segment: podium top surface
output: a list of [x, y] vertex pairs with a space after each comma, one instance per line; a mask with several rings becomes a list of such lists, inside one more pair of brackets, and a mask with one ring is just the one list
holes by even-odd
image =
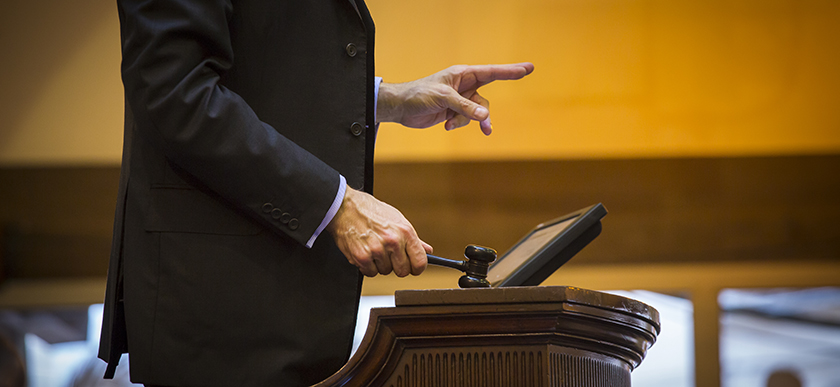
[[639, 301], [617, 295], [574, 287], [558, 286], [536, 286], [534, 287], [514, 287], [414, 290], [403, 290], [395, 292], [395, 303], [397, 307], [422, 306], [455, 306], [501, 304], [526, 304], [563, 303], [583, 305], [625, 314], [652, 322], [658, 328], [660, 324], [658, 311], [652, 307]]

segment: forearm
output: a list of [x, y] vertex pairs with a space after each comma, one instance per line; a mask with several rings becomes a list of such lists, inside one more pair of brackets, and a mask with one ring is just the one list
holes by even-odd
[[304, 245], [315, 232], [336, 195], [340, 178], [336, 170], [281, 133], [283, 128], [276, 128], [261, 120], [247, 102], [230, 88], [221, 85], [221, 79], [233, 66], [233, 53], [227, 29], [226, 16], [227, 3], [222, 0], [215, 2], [204, 0], [161, 2], [151, 5], [135, 0], [119, 2], [126, 21], [122, 29], [125, 39], [122, 72], [127, 101], [135, 123], [135, 141], [153, 144], [168, 160], [207, 188], [276, 231], [290, 236]]

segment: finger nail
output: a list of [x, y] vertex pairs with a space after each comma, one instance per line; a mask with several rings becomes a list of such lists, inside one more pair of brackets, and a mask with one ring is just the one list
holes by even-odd
[[493, 127], [489, 117], [487, 119], [480, 122], [480, 126], [484, 134], [488, 136], [492, 133]]
[[477, 117], [489, 117], [489, 112], [487, 108], [480, 106], [476, 108], [475, 113]]

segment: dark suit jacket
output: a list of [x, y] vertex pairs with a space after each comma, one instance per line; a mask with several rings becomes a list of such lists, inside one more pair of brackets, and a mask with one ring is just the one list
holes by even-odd
[[325, 378], [343, 365], [350, 349], [361, 281], [357, 269], [348, 263], [325, 231], [310, 250], [303, 246], [322, 221], [338, 190], [340, 172], [352, 187], [370, 189], [373, 139], [373, 23], [362, 0], [118, 0], [121, 28], [126, 109], [124, 153], [99, 356], [114, 365], [122, 352], [130, 352], [132, 381], [150, 384], [210, 386], [277, 385], [307, 385]]

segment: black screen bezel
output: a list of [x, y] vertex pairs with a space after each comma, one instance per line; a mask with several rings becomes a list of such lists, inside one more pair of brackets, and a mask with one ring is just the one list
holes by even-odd
[[491, 283], [491, 287], [524, 286], [537, 286], [569, 260], [591, 241], [600, 234], [601, 228], [600, 220], [608, 213], [602, 204], [599, 203], [538, 225], [522, 238], [490, 267], [488, 274], [488, 279], [497, 277], [493, 271], [497, 264], [509, 258], [514, 251], [538, 231], [565, 221], [576, 218], [573, 222], [562, 231], [540, 247], [538, 251], [518, 264], [509, 274], [500, 273], [501, 279]]

